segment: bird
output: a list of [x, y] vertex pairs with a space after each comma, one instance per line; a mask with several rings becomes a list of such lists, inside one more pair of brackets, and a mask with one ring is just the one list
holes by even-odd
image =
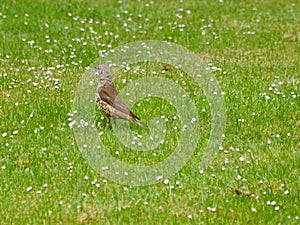
[[134, 114], [132, 112], [128, 107], [123, 101], [120, 96], [113, 82], [113, 77], [108, 67], [104, 64], [95, 67], [96, 72], [96, 76], [100, 77], [98, 85], [96, 91], [96, 103], [99, 109], [105, 116], [107, 120], [108, 127], [110, 123], [110, 117], [112, 117], [116, 127], [116, 119], [121, 119], [128, 120], [133, 122], [140, 127], [144, 128], [144, 126], [139, 122], [140, 118]]

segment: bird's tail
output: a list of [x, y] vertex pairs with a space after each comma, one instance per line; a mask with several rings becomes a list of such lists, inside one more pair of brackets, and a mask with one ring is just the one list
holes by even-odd
[[134, 123], [142, 128], [146, 128], [136, 119], [132, 119], [132, 120]]
[[131, 116], [130, 114], [131, 118], [131, 121], [135, 122], [134, 123], [142, 128], [146, 128], [139, 122], [140, 118], [135, 115], [131, 112]]

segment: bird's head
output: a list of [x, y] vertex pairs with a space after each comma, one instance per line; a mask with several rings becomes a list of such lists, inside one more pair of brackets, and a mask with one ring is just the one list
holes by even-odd
[[113, 80], [112, 74], [111, 74], [109, 69], [106, 65], [102, 64], [104, 65], [100, 65], [95, 67], [96, 73], [96, 75], [100, 77], [100, 81], [107, 81], [112, 82]]

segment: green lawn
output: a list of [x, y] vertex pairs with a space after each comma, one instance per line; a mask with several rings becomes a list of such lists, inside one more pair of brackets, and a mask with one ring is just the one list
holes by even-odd
[[[263, 0], [259, 1], [146, 1], [88, 1], [21, 1], [1, 0], [0, 8], [0, 224], [300, 224], [299, 206], [300, 126], [300, 1]], [[206, 63], [224, 93], [226, 108], [226, 128], [223, 141], [208, 168], [199, 167], [209, 139], [212, 125], [210, 114], [212, 110], [204, 92], [185, 72], [171, 65], [169, 70], [164, 71], [165, 63], [141, 62], [132, 64], [127, 71], [121, 70], [114, 74], [116, 87], [120, 90], [141, 77], [160, 77], [177, 82], [193, 101], [198, 111], [199, 126], [197, 146], [190, 160], [178, 173], [155, 184], [146, 186], [122, 185], [102, 176], [81, 153], [69, 124], [72, 120], [72, 109], [78, 85], [87, 68], [95, 63], [99, 56], [99, 51], [105, 54], [118, 47], [137, 41], [166, 41], [183, 46], [195, 53]], [[178, 145], [184, 123], [176, 113], [176, 108], [162, 98], [149, 96], [130, 107], [149, 129], [141, 129], [130, 123], [133, 134], [145, 139], [156, 133], [153, 123], [157, 118], [164, 123], [164, 141], [154, 139], [153, 144], [159, 143], [154, 150], [145, 152], [133, 150], [120, 142], [113, 129], [107, 128], [102, 114], [95, 109], [95, 124], [102, 123], [95, 129], [102, 134], [99, 138], [114, 159], [132, 165], [153, 165], [167, 158]]]

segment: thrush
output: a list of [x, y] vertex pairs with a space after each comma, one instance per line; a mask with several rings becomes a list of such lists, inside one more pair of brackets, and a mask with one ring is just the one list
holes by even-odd
[[96, 92], [96, 103], [98, 107], [104, 114], [109, 124], [110, 124], [110, 117], [112, 117], [116, 126], [116, 119], [122, 119], [131, 121], [143, 128], [145, 127], [139, 122], [140, 118], [134, 114], [132, 112], [128, 107], [123, 101], [119, 95], [113, 82], [113, 78], [108, 67], [105, 65], [95, 66], [96, 71], [96, 75], [100, 77], [99, 83]]

